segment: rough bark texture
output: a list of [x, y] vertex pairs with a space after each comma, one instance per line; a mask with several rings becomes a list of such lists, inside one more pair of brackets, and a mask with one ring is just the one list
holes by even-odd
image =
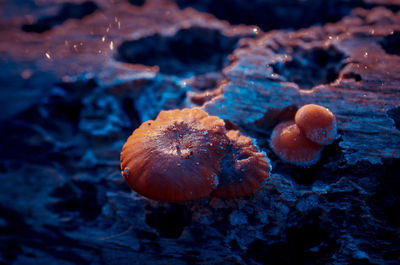
[[[373, 0], [359, 1], [293, 1], [229, 1], [122, 1], [41, 0], [37, 1], [6, 1], [2, 5], [0, 23], [0, 137], [0, 264], [398, 264], [400, 257], [400, 192], [400, 6], [398, 1]], [[243, 134], [254, 138], [271, 159], [273, 169], [267, 182], [253, 195], [236, 199], [206, 198], [198, 201], [176, 204], [155, 202], [131, 191], [120, 175], [119, 156], [124, 141], [141, 122], [155, 118], [160, 110], [197, 106], [225, 120], [227, 129], [239, 129]], [[293, 118], [297, 108], [308, 103], [324, 105], [336, 114], [340, 138], [324, 149], [320, 162], [308, 169], [287, 165], [273, 153], [268, 143], [273, 127], [280, 122]], [[317, 14], [311, 18], [298, 10]], [[226, 13], [223, 5], [231, 7], [232, 13]]]
[[398, 49], [400, 33], [400, 16], [394, 16], [389, 10], [377, 8], [370, 12], [355, 9], [354, 16], [343, 19], [340, 23], [292, 32], [272, 32], [253, 40], [243, 40], [233, 54], [230, 66], [223, 71], [229, 81], [222, 86], [222, 94], [204, 104], [204, 109], [211, 114], [215, 114], [236, 124], [251, 127], [256, 131], [270, 127], [281, 121], [276, 112], [280, 114], [292, 106], [299, 106], [311, 103], [322, 105], [330, 109], [337, 116], [339, 129], [342, 136], [339, 144], [347, 164], [353, 164], [365, 160], [373, 164], [382, 163], [382, 159], [400, 157], [400, 132], [394, 125], [394, 119], [387, 113], [400, 105], [400, 69], [396, 66], [400, 64], [400, 54]]

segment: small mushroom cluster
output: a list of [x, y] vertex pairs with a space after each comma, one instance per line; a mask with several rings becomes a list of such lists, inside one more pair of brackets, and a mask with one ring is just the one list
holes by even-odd
[[286, 121], [279, 124], [274, 128], [270, 141], [270, 145], [273, 151], [284, 161], [299, 166], [308, 167], [318, 162], [323, 146], [331, 143], [337, 138], [337, 128], [336, 119], [333, 113], [328, 109], [322, 106], [313, 104], [308, 104], [300, 108], [296, 113], [294, 121]]
[[218, 117], [209, 115], [200, 109], [195, 108], [178, 110], [161, 111], [155, 120], [144, 122], [139, 128], [134, 131], [122, 148], [121, 157], [121, 167], [122, 175], [131, 188], [142, 195], [155, 200], [170, 202], [180, 202], [199, 199], [210, 195], [215, 197], [232, 198], [248, 195], [261, 186], [268, 178], [271, 168], [269, 161], [265, 153], [259, 151], [252, 139], [243, 135], [238, 131], [226, 131], [224, 121]]

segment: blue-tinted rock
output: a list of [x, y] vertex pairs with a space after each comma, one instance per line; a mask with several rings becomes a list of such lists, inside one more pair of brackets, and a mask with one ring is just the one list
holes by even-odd
[[[0, 24], [1, 89], [0, 94], [0, 264], [348, 264], [397, 264], [400, 257], [399, 224], [400, 186], [399, 145], [399, 83], [397, 37], [400, 23], [395, 1], [387, 8], [353, 10], [353, 14], [336, 23], [294, 31], [276, 31], [264, 33], [256, 26], [234, 26], [191, 8], [180, 10], [171, 0], [119, 1], [95, 0], [98, 10], [60, 21], [57, 15], [64, 6], [80, 7], [86, 1], [6, 1], [3, 6]], [[271, 176], [261, 188], [252, 195], [236, 199], [207, 198], [197, 201], [175, 204], [151, 201], [130, 190], [120, 174], [119, 155], [125, 140], [143, 121], [154, 118], [160, 110], [202, 105], [210, 113], [224, 117], [228, 129], [239, 129], [244, 134], [257, 138], [261, 150], [266, 152], [273, 165]], [[309, 168], [300, 168], [286, 164], [273, 154], [268, 145], [271, 130], [279, 121], [293, 118], [298, 107], [307, 103], [317, 103], [329, 107], [337, 116], [341, 137], [325, 149], [318, 164]], [[275, 22], [295, 28], [312, 23], [332, 21], [319, 15], [336, 11], [341, 16], [349, 13], [352, 6], [370, 6], [363, 2], [335, 1], [317, 1], [315, 9], [324, 2], [346, 7], [342, 10], [326, 10], [297, 24], [295, 7], [311, 4], [306, 1], [285, 1], [272, 7], [272, 14], [282, 14]], [[173, 49], [157, 50], [156, 56], [149, 55], [148, 39], [164, 44], [183, 42], [176, 61], [172, 55]], [[145, 49], [147, 58], [122, 62], [118, 50], [124, 43], [135, 50]], [[37, 25], [45, 23], [43, 33], [22, 31], [24, 25]], [[196, 43], [207, 45], [203, 58], [191, 55]], [[243, 18], [251, 7], [246, 1], [231, 1], [230, 5], [243, 6]], [[254, 20], [268, 22], [263, 12], [255, 12]], [[295, 3], [285, 10], [281, 3]], [[179, 53], [190, 54], [187, 62]], [[381, 0], [367, 0], [373, 6]]]

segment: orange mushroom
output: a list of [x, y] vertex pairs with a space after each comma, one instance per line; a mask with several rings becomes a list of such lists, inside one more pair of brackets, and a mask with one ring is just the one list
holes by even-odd
[[289, 121], [278, 124], [274, 129], [271, 138], [270, 145], [274, 152], [283, 160], [290, 163], [300, 166], [306, 167], [316, 163], [319, 160], [322, 147], [320, 144], [313, 142], [307, 138], [305, 136], [297, 125], [292, 121]]
[[238, 131], [231, 130], [226, 133], [229, 140], [228, 149], [222, 160], [222, 165], [221, 172], [219, 176], [219, 186], [212, 192], [212, 196], [223, 198], [233, 198], [248, 195], [260, 187], [265, 182], [269, 175], [271, 168], [269, 161], [264, 152], [259, 152], [259, 151], [251, 138], [244, 136]]
[[205, 112], [199, 109], [185, 109], [181, 110], [161, 111], [156, 119], [145, 122], [134, 131], [122, 148], [121, 157], [121, 166], [122, 174], [129, 186], [137, 192], [149, 198], [161, 201], [172, 202], [179, 202], [198, 199], [208, 196], [218, 185], [218, 176], [220, 172], [220, 161], [226, 152], [227, 140], [224, 121], [216, 116], [210, 116]]
[[332, 143], [336, 139], [337, 133], [337, 127], [335, 115], [328, 109], [322, 106], [313, 104], [305, 105], [298, 110], [295, 116], [295, 122], [302, 131], [307, 138], [314, 142], [319, 144], [326, 145]]

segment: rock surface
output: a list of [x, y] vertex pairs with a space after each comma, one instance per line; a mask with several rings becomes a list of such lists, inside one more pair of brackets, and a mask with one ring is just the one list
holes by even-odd
[[[227, 18], [226, 1], [99, 0], [93, 1], [73, 0], [39, 1], [6, 1], [2, 6], [0, 21], [0, 105], [0, 182], [0, 264], [398, 264], [400, 249], [400, 178], [400, 6], [397, 1], [368, 0], [364, 1], [287, 1], [274, 5], [269, 1], [229, 1], [233, 11]], [[252, 195], [237, 199], [210, 198], [179, 204], [160, 203], [145, 198], [130, 190], [120, 175], [119, 158], [121, 148], [128, 136], [144, 121], [155, 118], [160, 110], [188, 107], [197, 106], [224, 119], [228, 129], [238, 129], [244, 134], [255, 138], [271, 160], [273, 169], [265, 185]], [[282, 120], [292, 119], [297, 108], [308, 103], [325, 105], [336, 114], [341, 137], [324, 149], [320, 162], [308, 169], [285, 164], [271, 151], [268, 142], [273, 127]], [[299, 23], [299, 10], [308, 10], [320, 14]], [[268, 20], [260, 9], [270, 7]]]
[[215, 114], [236, 124], [254, 128], [255, 132], [271, 127], [282, 121], [275, 113], [281, 113], [292, 106], [298, 107], [310, 103], [322, 105], [330, 109], [335, 113], [342, 136], [339, 144], [347, 164], [353, 164], [365, 160], [373, 164], [381, 163], [384, 158], [400, 158], [400, 132], [394, 125], [394, 121], [388, 112], [400, 106], [400, 72], [398, 66], [400, 62], [398, 47], [400, 18], [387, 9], [375, 8], [370, 13], [357, 9], [354, 16], [346, 18], [340, 23], [292, 32], [272, 32], [253, 40], [243, 40], [232, 56], [230, 66], [224, 70], [227, 82], [222, 85], [222, 94], [204, 104], [204, 109], [211, 114]]

